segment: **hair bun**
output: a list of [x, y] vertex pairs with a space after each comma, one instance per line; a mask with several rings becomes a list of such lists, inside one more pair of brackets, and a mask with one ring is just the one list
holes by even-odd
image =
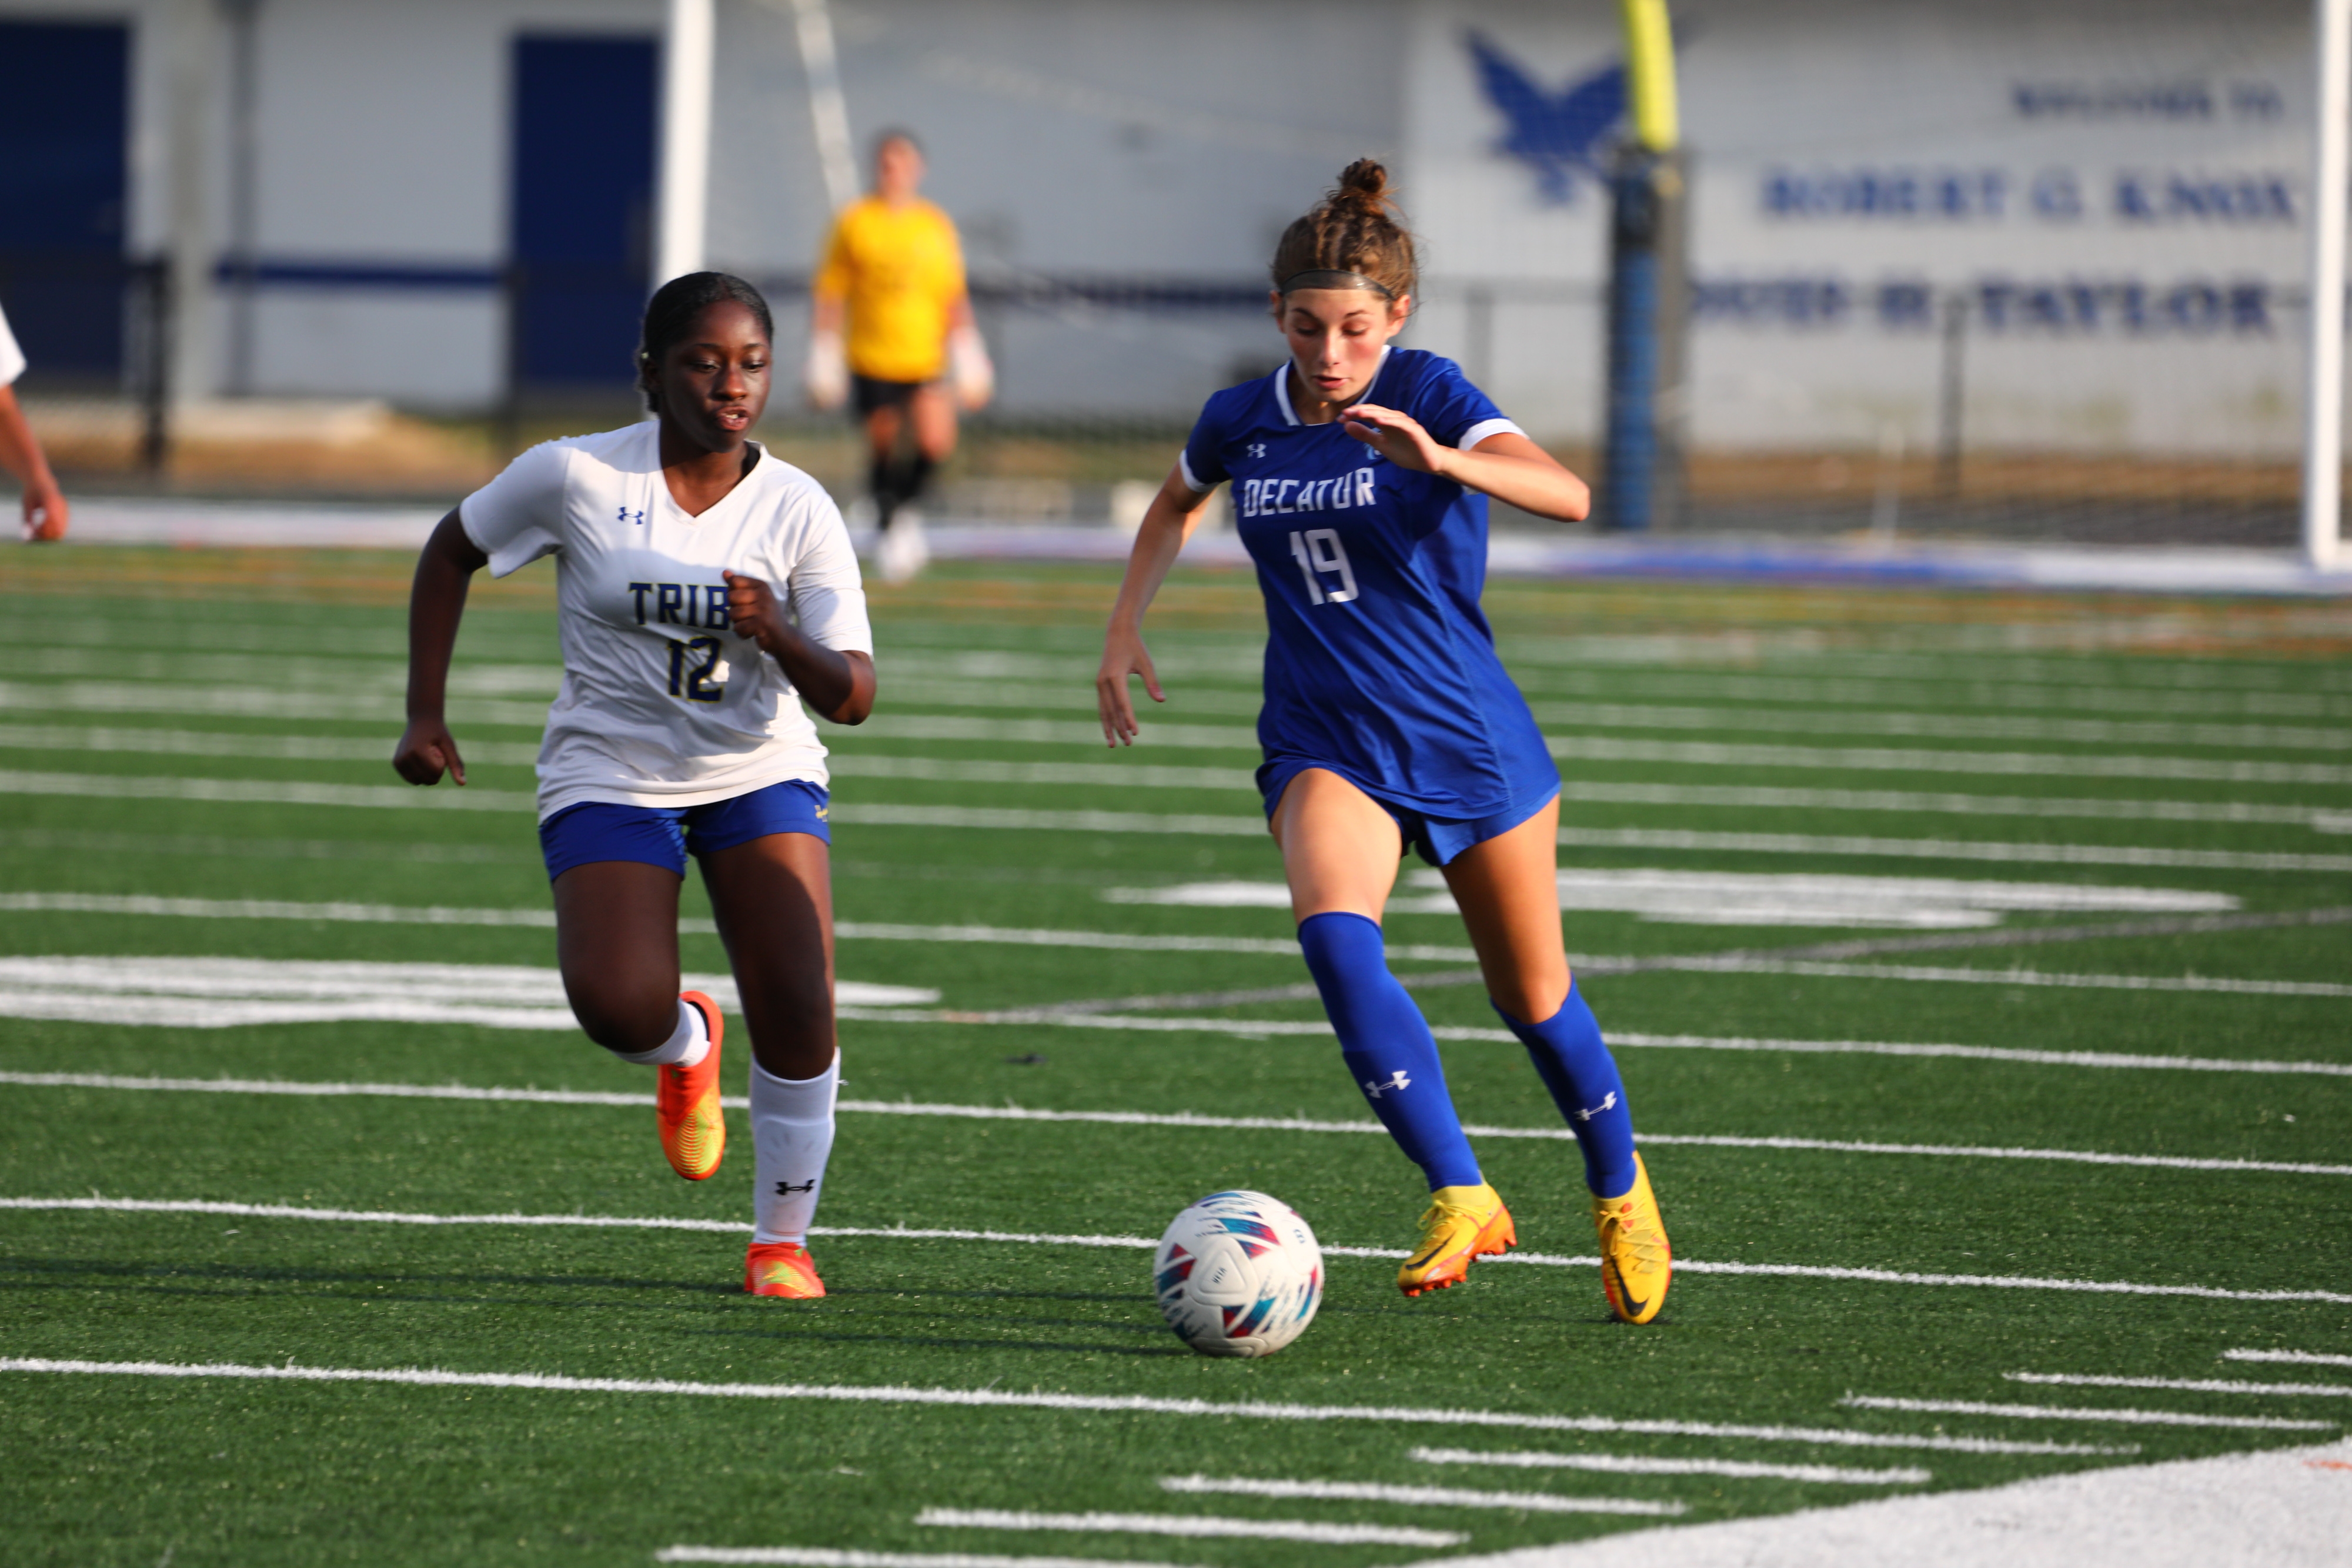
[[1383, 165], [1374, 159], [1365, 158], [1351, 162], [1341, 173], [1337, 186], [1329, 198], [1334, 204], [1345, 204], [1369, 213], [1384, 213], [1394, 204], [1389, 195], [1388, 173]]

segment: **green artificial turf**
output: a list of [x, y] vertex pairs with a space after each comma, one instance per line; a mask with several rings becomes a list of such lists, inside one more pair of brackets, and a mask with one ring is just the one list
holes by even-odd
[[[644, 1107], [30, 1083], [28, 1074], [646, 1092], [646, 1079], [567, 1030], [373, 1022], [108, 1025], [0, 1015], [0, 1198], [196, 1200], [346, 1216], [0, 1207], [0, 1357], [68, 1362], [460, 1373], [1391, 1410], [1379, 1420], [0, 1369], [0, 1554], [13, 1564], [635, 1563], [673, 1544], [1348, 1567], [1454, 1555], [1411, 1546], [921, 1526], [927, 1507], [1407, 1525], [1466, 1532], [1474, 1553], [1660, 1524], [1638, 1515], [1165, 1492], [1171, 1476], [1331, 1480], [1682, 1504], [1686, 1523], [2309, 1440], [2327, 1433], [1855, 1409], [1845, 1396], [2341, 1422], [2341, 1397], [2021, 1385], [2004, 1372], [2347, 1385], [2351, 1372], [2221, 1360], [2232, 1347], [2352, 1354], [2352, 1303], [1832, 1277], [1838, 1271], [2352, 1295], [2349, 925], [2326, 923], [1863, 954], [1843, 972], [1790, 969], [1796, 950], [1934, 932], [1676, 923], [1576, 909], [1563, 930], [1619, 1057], [1681, 1260], [1814, 1274], [1684, 1270], [1660, 1322], [1633, 1330], [1606, 1317], [1574, 1146], [1556, 1136], [1477, 1139], [1533, 1262], [1480, 1264], [1461, 1290], [1405, 1300], [1387, 1260], [1334, 1253], [1318, 1321], [1265, 1362], [1197, 1358], [1160, 1322], [1143, 1248], [856, 1233], [818, 1238], [824, 1301], [760, 1301], [740, 1290], [750, 1130], [709, 1184], [669, 1175]], [[868, 730], [837, 733], [836, 915], [846, 924], [1257, 939], [1271, 952], [1213, 952], [843, 937], [843, 979], [937, 988], [941, 1007], [843, 1022], [845, 1102], [821, 1226], [1150, 1239], [1192, 1197], [1238, 1185], [1278, 1194], [1333, 1248], [1400, 1249], [1412, 1240], [1417, 1176], [1376, 1129], [1319, 1033], [1233, 1033], [1234, 1023], [1312, 1024], [1311, 998], [1217, 997], [1299, 984], [1286, 911], [1121, 902], [1114, 892], [1281, 875], [1246, 779], [1259, 634], [1245, 577], [1180, 573], [1152, 636], [1172, 698], [1131, 754], [1087, 740], [1105, 571], [965, 564], [876, 598], [883, 703]], [[1703, 587], [1497, 584], [1489, 603], [1571, 782], [2295, 807], [2308, 815], [2247, 822], [1806, 804], [1569, 802], [1570, 829], [1719, 835], [1703, 843], [1570, 846], [1576, 868], [2023, 882], [2225, 894], [2241, 913], [2280, 916], [2352, 904], [2351, 691], [2342, 661], [2352, 615], [2331, 606]], [[35, 775], [387, 787], [403, 674], [399, 561], [364, 552], [44, 553], [0, 582], [0, 955], [553, 966], [553, 931], [228, 911], [223, 900], [539, 913], [548, 906], [527, 802], [340, 805], [93, 797]], [[555, 685], [551, 602], [529, 573], [480, 597], [461, 643], [452, 714], [476, 792], [528, 796], [536, 710]], [[2129, 1447], [2127, 1455], [1991, 1454], [1746, 1437], [1445, 1425], [1432, 1410]], [[1424, 1463], [1420, 1447], [1931, 1470], [1907, 1486]], [[1444, 1051], [1465, 1122], [1557, 1134], [1560, 1121], [1516, 1043], [1456, 1037]], [[1229, 819], [1234, 832], [860, 824], [866, 806]], [[1797, 1050], [1771, 1042], [1870, 1042], [2335, 1066], [2317, 1074]], [[985, 1020], [990, 1011], [1186, 992], [1199, 1028], [1152, 1031]], [[1303, 1119], [1322, 1129], [1259, 1129], [905, 1113], [887, 1104]], [[1482, 992], [1443, 957], [1398, 960], [1440, 1030], [1494, 1030]], [[1580, 759], [1599, 741], [1822, 747], [1817, 762]], [[1903, 969], [2301, 984], [2308, 992], [1906, 978]], [[1999, 853], [1783, 852], [1721, 834], [2039, 846]], [[505, 1214], [705, 1221], [702, 1230], [375, 1220]], [[2114, 777], [2117, 756], [2266, 766], [2271, 778]], [[198, 915], [44, 907], [43, 895], [215, 901]], [[1398, 913], [1391, 942], [1462, 948], [1452, 915]], [[2000, 915], [1993, 936], [2142, 917], [2060, 910]], [[2050, 1153], [2340, 1167], [2292, 1173], [2056, 1159]], [[1738, 951], [1762, 971], [1629, 970], [1629, 961]], [[1170, 786], [1077, 768], [1213, 768]], [[2136, 850], [2200, 852], [2209, 864], [2106, 863]], [[1970, 771], [1987, 753], [2047, 757], [2042, 771]], [[1952, 752], [1871, 769], [1827, 752]], [[687, 934], [688, 971], [724, 967], [715, 937]], [[991, 781], [981, 765], [1045, 766], [1026, 782]]]

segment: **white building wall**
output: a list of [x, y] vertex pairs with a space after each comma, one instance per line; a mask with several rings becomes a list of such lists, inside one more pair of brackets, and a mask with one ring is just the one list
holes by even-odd
[[[1750, 0], [1710, 7], [1685, 26], [1680, 58], [1684, 131], [1692, 162], [1692, 264], [1698, 279], [1752, 305], [1746, 325], [1722, 308], [1705, 312], [1692, 340], [1693, 435], [1703, 446], [1872, 445], [1890, 421], [1917, 447], [1932, 440], [1939, 347], [1929, 326], [1886, 330], [1876, 320], [1876, 290], [1889, 282], [1972, 291], [2006, 279], [2001, 330], [1979, 318], [1968, 345], [1966, 423], [1972, 443], [2097, 450], [2284, 455], [2295, 449], [2301, 392], [2300, 312], [2309, 116], [2309, 6], [2289, 0], [2224, 6], [2151, 0], [2055, 6], [2014, 0]], [[1619, 57], [1614, 6], [1521, 4], [1521, 0], [1431, 0], [1416, 8], [1408, 89], [1408, 172], [1436, 275], [1426, 340], [1476, 357], [1461, 297], [1471, 278], [1604, 280], [1606, 194], [1579, 176], [1566, 202], [1546, 202], [1534, 168], [1495, 149], [1513, 121], [1482, 86], [1462, 35], [1477, 26], [1553, 92]], [[1592, 310], [1498, 307], [1494, 390], [1534, 426], [1588, 437], [1596, 427], [1601, 350]], [[2166, 310], [2180, 287], [2260, 286], [2263, 328], [2186, 329]], [[1795, 319], [1838, 287], [1852, 305], [1841, 324], [1806, 327]], [[1889, 213], [1885, 196], [1910, 190], [1922, 209]], [[2128, 285], [2140, 286], [2144, 323], [2127, 322]], [[2191, 198], [2221, 194], [2232, 211], [2200, 213]], [[2055, 303], [2059, 319], [2033, 325], [2034, 306]]]

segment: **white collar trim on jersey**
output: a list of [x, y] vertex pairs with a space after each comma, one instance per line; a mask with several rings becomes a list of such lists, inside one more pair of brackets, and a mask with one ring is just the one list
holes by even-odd
[[[1287, 375], [1293, 362], [1286, 359], [1283, 365], [1276, 369], [1273, 375], [1275, 394], [1286, 425], [1298, 426], [1301, 423], [1295, 412], [1287, 392]], [[1367, 393], [1377, 383], [1394, 348], [1392, 343], [1383, 346], [1374, 374], [1367, 385]]]

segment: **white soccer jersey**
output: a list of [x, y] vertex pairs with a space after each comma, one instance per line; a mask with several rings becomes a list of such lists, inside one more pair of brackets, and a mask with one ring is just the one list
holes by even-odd
[[0, 387], [13, 384], [26, 368], [26, 361], [8, 325], [4, 312], [0, 312]]
[[657, 424], [649, 421], [617, 431], [551, 442], [528, 451], [460, 506], [462, 527], [501, 577], [546, 554], [556, 555], [563, 674], [538, 760], [540, 819], [584, 801], [678, 808], [724, 800], [789, 779], [826, 783], [825, 749], [777, 661], [730, 630], [722, 569], [770, 582], [805, 636], [837, 652], [873, 650], [858, 567], [838, 509], [815, 480], [762, 450], [753, 471], [701, 517], [689, 517], [675, 504], [660, 470]]

